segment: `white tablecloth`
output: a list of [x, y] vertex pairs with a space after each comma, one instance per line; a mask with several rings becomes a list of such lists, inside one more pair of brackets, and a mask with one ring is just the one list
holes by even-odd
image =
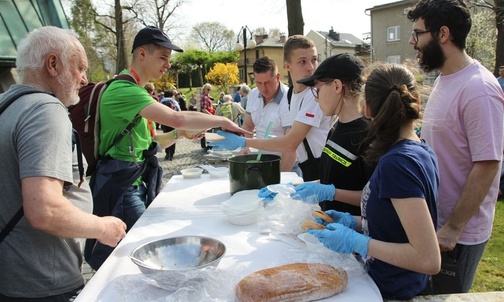
[[[131, 262], [129, 255], [137, 247], [148, 242], [164, 238], [188, 235], [197, 235], [215, 238], [223, 242], [227, 248], [226, 253], [217, 268], [232, 280], [227, 285], [231, 292], [237, 282], [246, 275], [254, 271], [268, 267], [284, 264], [282, 258], [295, 247], [283, 241], [274, 240], [268, 235], [258, 233], [256, 225], [236, 226], [229, 223], [226, 216], [220, 211], [220, 204], [230, 198], [228, 178], [214, 179], [204, 174], [200, 179], [183, 179], [181, 175], [172, 177], [162, 191], [102, 266], [91, 279], [75, 301], [165, 301], [159, 297], [166, 295], [162, 290], [143, 281], [145, 279], [136, 265]], [[381, 296], [375, 284], [366, 273], [350, 275], [348, 287], [345, 291], [323, 301], [382, 301]], [[301, 181], [292, 173], [282, 173], [282, 183]], [[359, 265], [356, 260], [354, 265]]]

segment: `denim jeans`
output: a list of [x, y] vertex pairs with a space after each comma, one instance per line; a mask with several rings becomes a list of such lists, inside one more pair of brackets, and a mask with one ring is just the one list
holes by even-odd
[[127, 224], [127, 230], [131, 230], [130, 229], [144, 212], [146, 208], [145, 204], [147, 191], [145, 185], [141, 184], [142, 185], [135, 185], [130, 187], [124, 192], [122, 205], [123, 207], [122, 220]]

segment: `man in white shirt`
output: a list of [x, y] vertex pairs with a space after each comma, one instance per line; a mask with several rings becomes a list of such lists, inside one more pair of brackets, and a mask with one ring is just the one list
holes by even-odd
[[[264, 138], [268, 127], [271, 121], [272, 124], [270, 136], [275, 137], [283, 136], [292, 125], [292, 118], [288, 108], [287, 93], [288, 89], [287, 86], [280, 82], [280, 75], [276, 63], [270, 58], [266, 56], [256, 60], [253, 66], [255, 82], [257, 87], [253, 89], [248, 96], [247, 106], [245, 119], [242, 128], [251, 132], [255, 129], [257, 138]], [[281, 171], [287, 172], [291, 171], [296, 159], [296, 154], [295, 150], [287, 150], [279, 152], [264, 152], [272, 154], [281, 154]], [[244, 148], [241, 152], [245, 154], [249, 153], [248, 148]], [[252, 138], [252, 135], [247, 135], [248, 138]]]
[[[314, 72], [318, 65], [316, 47], [312, 40], [302, 35], [295, 35], [288, 38], [284, 46], [285, 67], [289, 70], [293, 82], [292, 93], [290, 102], [290, 114], [293, 121], [291, 130], [289, 129], [286, 135], [270, 139], [259, 139], [255, 140], [247, 139], [244, 143], [246, 147], [252, 147], [265, 150], [281, 152], [296, 152], [298, 161], [302, 171], [302, 175], [305, 181], [315, 180], [320, 178], [319, 171], [319, 161], [330, 127], [331, 117], [324, 115], [309, 87], [301, 83], [297, 83], [297, 80], [311, 76]], [[309, 152], [304, 144], [305, 140], [309, 148]], [[214, 144], [219, 145], [221, 141]], [[263, 138], [258, 135], [257, 138]], [[222, 143], [229, 143], [222, 141]]]

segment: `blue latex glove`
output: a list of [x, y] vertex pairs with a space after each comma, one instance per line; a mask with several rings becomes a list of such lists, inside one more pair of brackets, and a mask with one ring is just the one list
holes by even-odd
[[351, 214], [344, 212], [340, 212], [333, 210], [329, 210], [324, 212], [329, 215], [334, 221], [334, 222], [330, 224], [323, 220], [319, 218], [315, 219], [314, 221], [325, 226], [330, 229], [330, 225], [334, 223], [342, 224], [343, 225], [354, 230], [356, 230], [357, 224], [357, 220]]
[[332, 229], [319, 230], [309, 229], [306, 231], [315, 236], [328, 248], [336, 252], [347, 254], [354, 252], [360, 254], [363, 258], [367, 258], [368, 245], [371, 238], [355, 231], [341, 224], [334, 223], [330, 225]]
[[273, 200], [278, 193], [270, 191], [267, 187], [264, 187], [259, 191], [258, 196], [264, 199], [263, 200], [263, 201], [268, 202], [273, 201]]
[[306, 182], [308, 183], [303, 183], [295, 187], [296, 192], [291, 194], [291, 198], [301, 198], [303, 202], [311, 203], [312, 204], [316, 204], [322, 201], [327, 200], [333, 200], [334, 196], [336, 192], [336, 188], [332, 184], [326, 185], [314, 182]]
[[213, 148], [211, 149], [217, 151], [230, 150], [234, 150], [238, 148], [244, 148], [245, 146], [245, 137], [242, 137], [230, 132], [221, 131], [217, 131], [217, 134], [223, 136], [225, 139], [219, 141], [209, 142], [209, 144], [207, 144]]

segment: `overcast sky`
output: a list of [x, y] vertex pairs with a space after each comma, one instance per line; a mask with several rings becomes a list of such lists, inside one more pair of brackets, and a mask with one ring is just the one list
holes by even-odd
[[[267, 32], [271, 29], [278, 29], [284, 33], [288, 33], [287, 25], [286, 0], [184, 0], [183, 4], [175, 10], [174, 18], [178, 28], [176, 32], [168, 31], [169, 36], [177, 43], [183, 45], [193, 26], [202, 22], [219, 22], [237, 34], [242, 26], [247, 25], [252, 31], [262, 26]], [[321, 31], [328, 31], [332, 28], [337, 32], [354, 34], [357, 38], [363, 38], [363, 35], [370, 32], [370, 18], [365, 11], [377, 5], [395, 2], [399, 0], [301, 0], [304, 23], [304, 33], [307, 34], [310, 30]], [[113, 0], [92, 0], [94, 4], [98, 6], [100, 11], [109, 10]], [[62, 0], [65, 10], [69, 15], [72, 0]], [[174, 2], [179, 0], [171, 0]]]
[[[240, 30], [241, 26], [246, 25], [252, 30], [259, 27], [263, 27], [267, 30], [277, 28], [282, 32], [287, 33], [286, 0], [189, 0], [175, 11], [185, 23], [188, 29], [198, 23], [205, 21], [217, 21], [236, 32]], [[332, 26], [335, 31], [354, 34], [357, 38], [362, 38], [363, 34], [370, 32], [370, 17], [366, 15], [365, 10], [374, 6], [398, 1], [396, 0], [302, 0], [302, 11], [305, 24], [304, 29], [305, 34], [311, 30], [320, 31], [328, 31]]]

